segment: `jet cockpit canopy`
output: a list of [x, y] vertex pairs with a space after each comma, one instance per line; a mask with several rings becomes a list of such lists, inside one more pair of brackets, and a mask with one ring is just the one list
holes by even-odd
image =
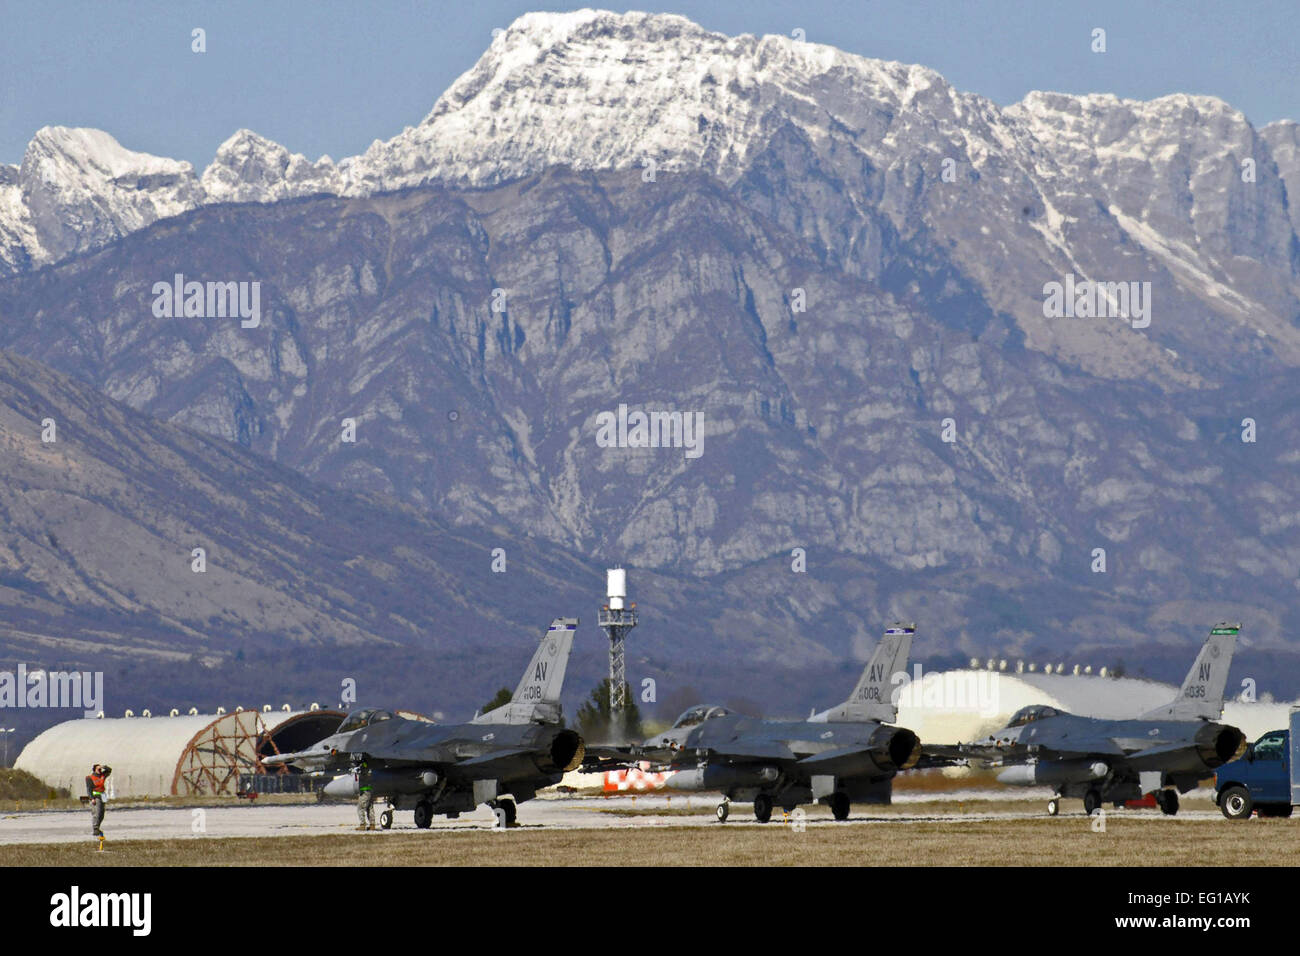
[[390, 711], [368, 708], [350, 714], [340, 725], [336, 733], [344, 733], [358, 730], [380, 721], [392, 719], [393, 715]]
[[1015, 712], [1008, 726], [1012, 728], [1020, 727], [1035, 721], [1050, 717], [1058, 716], [1061, 712], [1047, 705], [1029, 705]]
[[673, 729], [691, 727], [713, 718], [727, 716], [731, 713], [727, 708], [716, 705], [697, 705], [690, 708], [679, 716], [673, 725]]

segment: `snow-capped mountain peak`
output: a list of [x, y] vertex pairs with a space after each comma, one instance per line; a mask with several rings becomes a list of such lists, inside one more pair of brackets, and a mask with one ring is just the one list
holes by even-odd
[[220, 145], [213, 161], [204, 172], [201, 181], [205, 202], [268, 202], [315, 192], [338, 192], [340, 188], [339, 173], [328, 155], [313, 163], [301, 154], [292, 153], [284, 147], [247, 129], [241, 129]]
[[1175, 94], [1143, 103], [1105, 94], [1032, 93], [1005, 110], [979, 95], [958, 91], [929, 68], [861, 57], [789, 36], [720, 35], [676, 15], [584, 11], [525, 14], [496, 36], [474, 66], [451, 85], [420, 123], [335, 164], [326, 156], [314, 162], [248, 130], [240, 130], [222, 144], [200, 181], [189, 164], [126, 150], [105, 132], [50, 127], [38, 132], [17, 171], [0, 171], [0, 264], [12, 273], [92, 248], [163, 218], [211, 202], [270, 202], [317, 193], [354, 196], [427, 184], [489, 186], [561, 165], [580, 170], [700, 170], [743, 192], [762, 193], [776, 176], [798, 210], [817, 210], [832, 193], [846, 204], [831, 220], [793, 212], [787, 220], [849, 272], [874, 281], [883, 273], [886, 235], [905, 237], [973, 282], [991, 309], [1015, 316], [1029, 344], [1109, 375], [1149, 375], [1191, 384], [1197, 377], [1177, 364], [1178, 340], [1130, 336], [1116, 349], [1119, 324], [1045, 322], [1036, 289], [1066, 274], [1127, 281], [1156, 272], [1229, 323], [1216, 331], [1242, 344], [1266, 337], [1270, 349], [1300, 363], [1300, 331], [1290, 319], [1297, 312], [1296, 204], [1286, 197], [1300, 189], [1300, 145], [1292, 123], [1256, 131], [1241, 113], [1215, 97]]
[[38, 131], [26, 150], [17, 178], [22, 201], [19, 209], [1, 207], [6, 215], [0, 223], [0, 234], [25, 235], [34, 247], [23, 250], [35, 265], [55, 260], [70, 254], [91, 249], [164, 218], [193, 208], [200, 199], [196, 177], [190, 163], [127, 150], [111, 135], [100, 130], [51, 126]]

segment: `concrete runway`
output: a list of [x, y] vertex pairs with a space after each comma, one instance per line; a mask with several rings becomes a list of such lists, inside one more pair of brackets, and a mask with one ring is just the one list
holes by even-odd
[[[110, 808], [103, 825], [107, 840], [149, 840], [250, 837], [323, 836], [355, 832], [356, 812], [352, 804], [259, 805], [237, 804], [201, 807]], [[718, 826], [713, 815], [718, 796], [638, 794], [606, 798], [547, 795], [519, 806], [518, 828], [575, 829]], [[971, 791], [941, 794], [896, 794], [892, 808], [855, 806], [848, 822], [835, 823], [824, 808], [807, 808], [807, 827], [890, 826], [938, 822], [958, 824], [977, 820], [1046, 819], [1045, 805], [1050, 794]], [[89, 813], [83, 809], [0, 813], [0, 845], [91, 842]], [[453, 821], [437, 816], [427, 833], [493, 829], [494, 817], [489, 809], [482, 807]], [[1161, 823], [1190, 819], [1223, 819], [1216, 809], [1184, 809], [1173, 819], [1153, 810], [1106, 810], [1118, 817]], [[754, 821], [750, 804], [734, 804], [726, 827], [779, 827], [783, 816], [777, 809], [770, 824], [762, 825]], [[416, 833], [412, 811], [398, 811], [391, 831], [376, 831], [377, 839], [388, 833]], [[1083, 822], [1081, 801], [1064, 800], [1060, 821]], [[974, 801], [984, 809], [952, 812], [952, 802]], [[1206, 797], [1198, 792], [1184, 796], [1184, 801]], [[703, 812], [682, 814], [684, 809]]]

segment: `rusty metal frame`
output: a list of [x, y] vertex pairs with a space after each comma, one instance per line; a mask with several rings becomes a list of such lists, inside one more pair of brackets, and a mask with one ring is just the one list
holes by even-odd
[[268, 732], [260, 711], [245, 710], [227, 713], [218, 717], [194, 735], [185, 748], [178, 762], [171, 788], [172, 795], [233, 795], [237, 792], [240, 773], [264, 772], [257, 754], [257, 744]]

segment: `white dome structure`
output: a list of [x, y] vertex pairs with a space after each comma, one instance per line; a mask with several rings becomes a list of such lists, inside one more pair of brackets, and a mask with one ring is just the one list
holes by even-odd
[[263, 774], [260, 755], [302, 749], [334, 732], [345, 715], [339, 710], [326, 710], [262, 713], [252, 709], [229, 713], [164, 717], [87, 718], [67, 721], [46, 730], [26, 745], [14, 764], [50, 786], [68, 788], [75, 796], [84, 791], [84, 779], [96, 762], [113, 767], [109, 792], [112, 798], [200, 794], [235, 794], [241, 774]]
[[[974, 669], [929, 673], [905, 686], [900, 693], [897, 724], [913, 731], [926, 743], [947, 744], [972, 741], [1004, 727], [1011, 716], [1024, 705], [1045, 704], [1077, 715], [1107, 718], [1133, 718], [1173, 699], [1179, 691], [1174, 685], [1130, 678], [1108, 678], [1060, 673], [1011, 673]], [[1229, 700], [1225, 705], [1222, 721], [1239, 728], [1251, 741], [1268, 731], [1288, 726], [1289, 703], [1247, 703]]]

